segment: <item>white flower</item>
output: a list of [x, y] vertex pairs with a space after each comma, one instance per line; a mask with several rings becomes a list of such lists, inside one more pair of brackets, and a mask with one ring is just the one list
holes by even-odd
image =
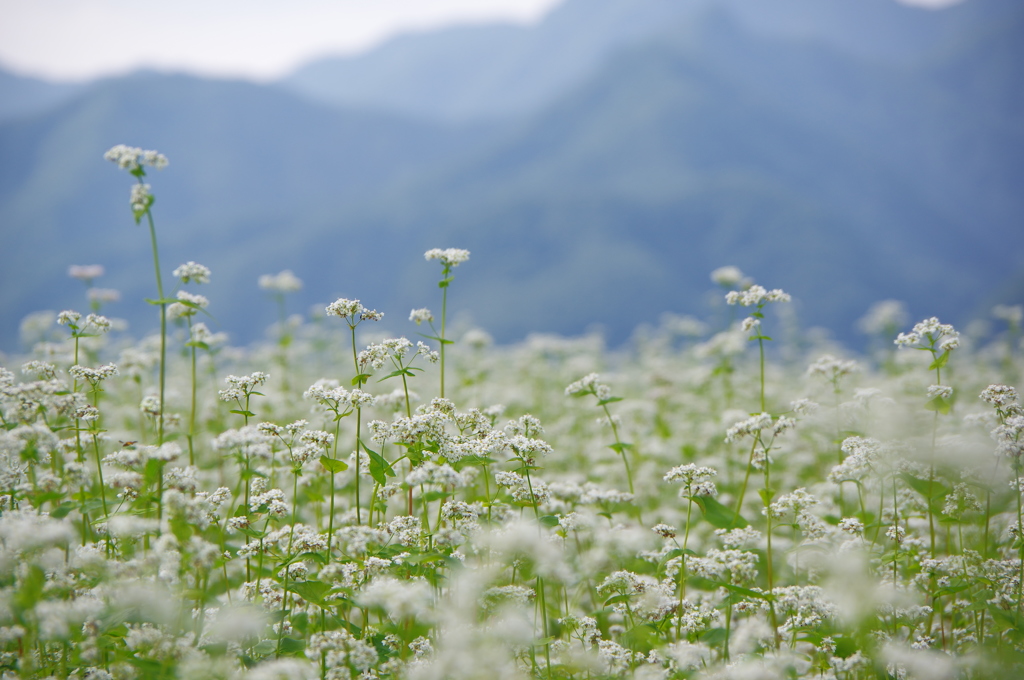
[[181, 279], [182, 283], [188, 283], [193, 282], [199, 284], [209, 283], [211, 271], [206, 266], [190, 261], [176, 268], [173, 272], [173, 276]]
[[261, 275], [258, 280], [258, 284], [261, 289], [279, 293], [290, 293], [300, 291], [303, 285], [302, 281], [289, 270], [284, 270], [275, 275]]
[[68, 270], [68, 276], [78, 279], [88, 283], [89, 282], [104, 275], [106, 269], [101, 265], [71, 265]]
[[744, 280], [744, 276], [741, 270], [734, 266], [723, 266], [712, 271], [710, 277], [713, 282], [725, 288], [731, 288], [739, 286]]
[[159, 170], [165, 168], [168, 164], [168, 159], [164, 155], [152, 150], [145, 150], [120, 144], [108, 150], [104, 155], [104, 159], [116, 163], [120, 168], [132, 171], [136, 170], [143, 166], [149, 166]]
[[790, 302], [791, 296], [780, 289], [774, 289], [769, 291], [759, 285], [753, 285], [745, 291], [730, 291], [726, 296], [726, 302], [731, 305], [752, 306], [761, 306], [769, 302]]
[[427, 308], [421, 308], [419, 309], [413, 309], [410, 313], [409, 320], [415, 322], [418, 326], [423, 322], [433, 322], [434, 318], [431, 311]]
[[426, 251], [424, 255], [426, 260], [440, 260], [443, 266], [447, 268], [455, 267], [469, 259], [470, 255], [470, 251], [462, 249], [451, 248], [443, 249], [434, 248]]

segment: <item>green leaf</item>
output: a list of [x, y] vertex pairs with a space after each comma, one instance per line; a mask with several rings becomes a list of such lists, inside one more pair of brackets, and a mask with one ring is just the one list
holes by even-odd
[[145, 301], [149, 304], [157, 306], [176, 303], [180, 301], [176, 298], [172, 298], [152, 299], [146, 298]]
[[415, 377], [415, 375], [410, 369], [406, 368], [402, 368], [394, 371], [387, 375], [379, 379], [378, 382], [381, 382], [388, 379], [402, 376]]
[[724, 582], [714, 582], [714, 585], [724, 588], [732, 592], [743, 596], [749, 598], [767, 600], [771, 599], [767, 593], [763, 593]]
[[917, 478], [907, 473], [901, 473], [900, 476], [908, 485], [927, 499], [933, 502], [943, 499], [951, 492], [950, 488], [935, 480], [930, 481]]
[[933, 411], [944, 414], [948, 414], [952, 407], [952, 402], [940, 396], [936, 396], [925, 403], [924, 407], [926, 410]]
[[336, 473], [347, 470], [349, 466], [346, 462], [330, 458], [323, 454], [320, 458], [321, 465], [329, 472]]
[[245, 410], [230, 410], [230, 413], [244, 416], [249, 417], [254, 417], [257, 415], [251, 411]]
[[657, 645], [660, 640], [657, 630], [652, 624], [644, 623], [636, 626], [623, 633], [620, 639], [623, 645], [634, 651], [647, 653]]
[[616, 402], [624, 400], [622, 397], [617, 397], [613, 396], [605, 399], [599, 400], [597, 404], [598, 406], [602, 406]]
[[359, 374], [354, 377], [351, 382], [352, 385], [357, 387], [361, 386], [367, 382], [370, 378], [372, 374]]
[[77, 503], [70, 501], [65, 501], [51, 511], [50, 516], [55, 519], [61, 519], [68, 515], [71, 511], [77, 507]]
[[945, 367], [949, 359], [950, 351], [946, 350], [931, 363], [928, 370], [937, 370]]
[[631, 597], [627, 594], [621, 594], [610, 597], [604, 603], [604, 607], [608, 607], [614, 604], [619, 603], [628, 602]]
[[540, 517], [539, 521], [542, 526], [550, 527], [554, 527], [559, 525], [559, 517], [552, 515], [549, 515]]
[[253, 648], [253, 652], [261, 656], [268, 656], [275, 653], [277, 646], [276, 641], [272, 640], [263, 640]]
[[617, 442], [608, 446], [610, 448], [618, 453], [623, 454], [625, 449], [632, 448], [633, 445], [631, 443], [621, 442]]
[[305, 641], [287, 637], [285, 637], [280, 640], [279, 650], [282, 655], [287, 655], [298, 656], [304, 653], [306, 645]]
[[319, 581], [302, 581], [289, 584], [289, 589], [294, 593], [303, 599], [318, 604], [324, 604], [324, 598], [331, 588], [329, 584]]
[[382, 486], [386, 485], [386, 476], [396, 477], [396, 474], [390, 464], [378, 453], [370, 449], [363, 444], [363, 447], [370, 459], [369, 469], [371, 476], [376, 482]]
[[705, 519], [716, 528], [727, 529], [743, 528], [748, 526], [748, 522], [733, 510], [725, 506], [711, 496], [703, 496], [699, 497], [690, 497], [701, 509]]

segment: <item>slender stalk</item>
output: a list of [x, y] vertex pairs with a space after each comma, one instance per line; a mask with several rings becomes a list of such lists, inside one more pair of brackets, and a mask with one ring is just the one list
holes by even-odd
[[[155, 225], [150, 210], [146, 209], [146, 215], [150, 233], [154, 264], [154, 268], [160, 311], [161, 335], [159, 372], [159, 404], [158, 427], [158, 445], [162, 445], [164, 440], [164, 406], [166, 379], [166, 367], [167, 307], [164, 301], [164, 293], [161, 274]], [[139, 183], [143, 183], [140, 176]]]

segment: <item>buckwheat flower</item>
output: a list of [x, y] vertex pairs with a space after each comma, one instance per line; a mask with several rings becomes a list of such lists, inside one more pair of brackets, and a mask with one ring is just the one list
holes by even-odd
[[877, 335], [890, 332], [907, 323], [909, 319], [905, 306], [902, 302], [894, 300], [885, 300], [873, 304], [865, 315], [857, 323], [858, 328], [864, 333], [870, 335]]
[[73, 414], [73, 417], [78, 420], [82, 420], [88, 422], [92, 422], [98, 419], [100, 415], [99, 410], [93, 406], [88, 405], [77, 408]]
[[427, 308], [421, 308], [419, 309], [413, 309], [410, 313], [409, 320], [415, 322], [418, 326], [423, 322], [433, 322], [434, 318], [432, 312]]
[[[48, 362], [37, 360], [32, 360], [22, 365], [22, 373], [35, 375], [41, 379], [50, 380], [56, 378], [56, 366]], [[10, 374], [10, 382], [4, 380], [3, 382], [9, 386], [13, 384], [13, 374]], [[6, 371], [6, 369], [0, 369], [0, 371]]]
[[749, 332], [759, 327], [761, 322], [755, 317], [751, 316], [745, 318], [741, 323], [741, 330], [744, 332]]
[[831, 381], [835, 381], [858, 370], [857, 362], [852, 360], [842, 360], [830, 354], [825, 354], [820, 357], [812, 364], [807, 368], [807, 376], [821, 376]]
[[117, 302], [121, 299], [121, 294], [117, 289], [97, 288], [90, 288], [87, 292], [87, 298], [91, 303], [106, 304]]
[[744, 291], [730, 291], [726, 296], [726, 302], [731, 305], [752, 306], [759, 306], [771, 302], [790, 302], [791, 296], [780, 289], [767, 290], [763, 287], [756, 284]]
[[802, 398], [792, 401], [790, 404], [793, 413], [800, 416], [807, 415], [817, 410], [820, 406], [819, 404], [806, 398]]
[[342, 318], [353, 318], [360, 313], [364, 309], [359, 300], [352, 300], [345, 298], [340, 298], [326, 307], [326, 312], [328, 316], [334, 316]]
[[65, 326], [75, 326], [81, 318], [81, 313], [71, 310], [66, 310], [61, 312], [60, 312], [57, 318], [57, 324]]
[[767, 413], [762, 413], [753, 416], [747, 419], [736, 423], [728, 429], [726, 438], [725, 439], [726, 443], [731, 443], [745, 436], [755, 436], [759, 434], [761, 430], [772, 427], [773, 421], [771, 415]]
[[951, 386], [939, 385], [930, 385], [927, 390], [927, 396], [930, 398], [939, 398], [948, 400], [953, 395], [953, 389]]
[[284, 270], [275, 275], [261, 275], [258, 280], [258, 284], [261, 289], [283, 294], [296, 292], [302, 289], [303, 285], [302, 281], [289, 270]]
[[682, 491], [688, 496], [712, 496], [717, 495], [717, 489], [711, 478], [717, 475], [717, 471], [708, 467], [699, 467], [693, 464], [686, 464], [673, 468], [663, 476], [665, 482], [680, 482], [683, 486]]
[[137, 214], [146, 212], [152, 204], [154, 200], [151, 191], [151, 185], [143, 183], [132, 184], [130, 196], [130, 205], [133, 212]]
[[116, 163], [120, 168], [132, 171], [138, 170], [142, 166], [149, 166], [159, 170], [165, 168], [168, 164], [168, 160], [164, 155], [152, 150], [144, 150], [140, 148], [119, 144], [108, 150], [104, 155], [104, 159]]
[[667, 539], [674, 538], [677, 534], [676, 528], [670, 525], [662, 523], [660, 523], [652, 527], [652, 531], [663, 538]]
[[202, 284], [209, 283], [211, 272], [206, 266], [197, 263], [192, 260], [176, 268], [173, 272], [173, 276], [179, 278], [183, 284], [193, 283]]
[[1020, 327], [1024, 319], [1024, 306], [1020, 305], [1004, 305], [1000, 304], [993, 307], [992, 314], [994, 318], [1006, 321], [1012, 327]]
[[95, 314], [89, 314], [86, 318], [84, 326], [86, 331], [93, 332], [107, 333], [111, 328], [111, 322], [107, 317]]
[[110, 363], [94, 369], [88, 367], [77, 365], [73, 366], [69, 369], [69, 373], [78, 379], [86, 380], [94, 385], [108, 378], [118, 374], [118, 370], [116, 365]]
[[178, 291], [177, 296], [178, 302], [169, 305], [167, 311], [170, 318], [181, 318], [195, 315], [201, 309], [205, 309], [209, 304], [209, 300], [204, 296], [196, 294], [192, 294], [185, 291]]
[[1018, 403], [1018, 394], [1016, 389], [1010, 386], [998, 384], [991, 384], [978, 397], [988, 403], [1001, 409], [1007, 406]]
[[744, 287], [740, 285], [746, 281], [743, 273], [738, 267], [732, 266], [724, 266], [716, 269], [711, 272], [710, 277], [711, 281], [724, 288]]
[[94, 279], [104, 276], [105, 270], [102, 265], [71, 265], [68, 270], [68, 276], [82, 281], [86, 283], [90, 283]]
[[899, 543], [901, 543], [905, 540], [906, 534], [906, 530], [902, 527], [898, 525], [892, 525], [886, 531], [886, 537]]
[[159, 396], [149, 395], [143, 398], [140, 403], [140, 411], [144, 414], [153, 417], [159, 417], [161, 408]]
[[599, 388], [604, 386], [598, 382], [600, 376], [596, 373], [590, 373], [581, 379], [572, 383], [564, 389], [567, 396], [582, 394], [596, 393]]
[[863, 522], [855, 518], [844, 518], [838, 523], [838, 528], [842, 531], [855, 535], [862, 535], [864, 528]]
[[925, 349], [939, 349], [945, 351], [952, 350], [959, 346], [959, 334], [950, 324], [941, 324], [936, 316], [920, 322], [914, 326], [911, 332], [899, 334], [894, 342], [898, 346]]
[[443, 249], [434, 248], [425, 252], [424, 256], [426, 260], [440, 260], [443, 266], [449, 268], [454, 267], [468, 260], [470, 256], [470, 251], [462, 249], [451, 248]]

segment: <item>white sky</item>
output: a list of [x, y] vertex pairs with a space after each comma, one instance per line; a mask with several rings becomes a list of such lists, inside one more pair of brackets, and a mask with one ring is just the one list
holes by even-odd
[[[561, 0], [0, 0], [0, 67], [24, 75], [61, 80], [80, 80], [128, 72], [142, 67], [261, 80], [277, 78], [301, 64], [319, 56], [360, 51], [398, 32], [427, 29], [454, 23], [506, 20], [526, 22], [535, 21]], [[911, 4], [944, 5], [958, 0], [900, 0]]]

